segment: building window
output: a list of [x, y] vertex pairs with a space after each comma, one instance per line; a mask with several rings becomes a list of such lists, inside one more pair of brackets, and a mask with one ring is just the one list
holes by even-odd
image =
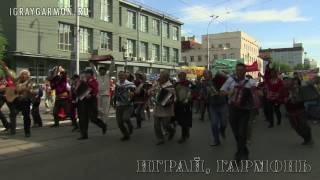
[[71, 8], [71, 4], [70, 0], [58, 0], [58, 7], [61, 8]]
[[101, 0], [101, 20], [108, 22], [112, 22], [112, 0]]
[[231, 53], [230, 56], [231, 59], [235, 58], [235, 57], [234, 53]]
[[112, 33], [108, 32], [105, 32], [101, 31], [100, 36], [100, 48], [106, 50], [112, 50]]
[[140, 18], [140, 31], [144, 32], [148, 32], [148, 17], [144, 15], [141, 15]]
[[230, 43], [226, 43], [226, 46], [224, 47], [229, 48], [231, 47]]
[[136, 57], [136, 42], [137, 41], [133, 40], [128, 39], [127, 42], [127, 53], [128, 53], [130, 57]]
[[136, 29], [136, 12], [130, 11], [128, 11], [128, 20], [127, 27], [132, 29]]
[[92, 35], [91, 34], [91, 29], [85, 28], [80, 28], [79, 38], [80, 42], [80, 53], [89, 53], [91, 50], [92, 43], [91, 42]]
[[71, 25], [65, 24], [60, 23], [59, 25], [58, 34], [59, 38], [58, 43], [58, 49], [66, 51], [70, 51], [72, 50], [73, 38], [73, 33]]
[[212, 43], [211, 48], [214, 49], [215, 47], [214, 43], [213, 45]]
[[119, 7], [119, 25], [122, 26], [122, 7]]
[[160, 21], [156, 19], [153, 19], [152, 28], [153, 28], [153, 32], [154, 34], [159, 36], [160, 34]]
[[221, 45], [220, 43], [218, 47], [222, 49], [223, 47], [222, 43]]
[[194, 56], [190, 56], [190, 62], [194, 62]]
[[173, 27], [173, 40], [178, 41], [179, 37], [179, 28], [177, 27]]
[[173, 62], [178, 63], [179, 59], [179, 50], [177, 49], [173, 49]]
[[227, 59], [227, 55], [226, 54], [222, 54], [222, 59]]
[[170, 56], [169, 51], [169, 47], [163, 47], [162, 53], [162, 57], [163, 57], [162, 61], [164, 61], [168, 62], [169, 60], [169, 54]]
[[159, 61], [160, 59], [160, 55], [159, 57], [160, 53], [160, 50], [159, 45], [155, 44], [153, 44], [152, 47], [152, 52], [151, 57], [152, 55], [151, 59], [154, 60]]
[[[88, 10], [88, 15], [88, 17], [92, 17], [92, 13], [91, 0], [78, 0], [80, 1], [79, 4], [79, 8], [81, 8], [85, 12]], [[81, 14], [85, 16], [86, 16], [85, 13]], [[86, 10], [84, 10], [85, 9], [88, 9]]]
[[198, 56], [198, 62], [201, 62], [202, 60], [202, 56]]
[[214, 60], [218, 59], [218, 55], [214, 54], [213, 57], [213, 59], [216, 59]]
[[148, 43], [144, 42], [140, 42], [140, 51], [139, 55], [141, 59], [141, 60], [145, 61], [147, 59], [148, 55]]
[[185, 56], [183, 56], [183, 62], [186, 63], [187, 63], [187, 57]]
[[164, 21], [162, 31], [163, 38], [164, 37], [169, 39], [170, 38], [169, 27], [169, 23], [165, 23]]

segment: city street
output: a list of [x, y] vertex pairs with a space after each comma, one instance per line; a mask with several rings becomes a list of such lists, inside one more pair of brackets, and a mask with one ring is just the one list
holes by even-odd
[[[112, 179], [208, 179], [216, 178], [221, 179], [288, 179], [292, 180], [299, 179], [308, 179], [312, 180], [320, 178], [320, 163], [318, 138], [320, 134], [318, 125], [312, 125], [315, 142], [314, 146], [305, 146], [299, 145], [302, 141], [290, 127], [286, 118], [283, 124], [272, 129], [266, 128], [267, 124], [262, 117], [258, 118], [254, 125], [253, 139], [250, 147], [252, 160], [306, 160], [312, 167], [311, 172], [305, 173], [235, 173], [217, 172], [217, 160], [232, 160], [235, 149], [235, 143], [229, 128], [227, 136], [220, 147], [210, 147], [211, 138], [210, 125], [208, 121], [200, 122], [198, 116], [194, 116], [194, 125], [191, 132], [191, 138], [184, 144], [177, 144], [180, 128], [177, 132], [175, 139], [160, 146], [156, 146], [152, 121], [145, 121], [142, 129], [136, 130], [129, 142], [120, 142], [121, 135], [115, 124], [114, 112], [110, 116], [108, 133], [104, 137], [100, 130], [90, 123], [89, 141], [78, 141], [79, 133], [71, 131], [72, 127], [67, 122], [60, 128], [32, 128], [32, 137], [27, 139], [23, 135], [23, 131], [19, 130], [16, 136], [12, 137], [1, 134], [0, 139], [0, 177], [4, 180], [22, 179], [27, 180], [38, 180], [76, 179], [80, 180], [91, 179], [97, 180]], [[138, 160], [193, 160], [196, 156], [205, 161], [205, 168], [211, 169], [211, 173], [207, 174], [203, 173], [138, 173]], [[47, 125], [50, 120], [51, 115], [43, 115]]]

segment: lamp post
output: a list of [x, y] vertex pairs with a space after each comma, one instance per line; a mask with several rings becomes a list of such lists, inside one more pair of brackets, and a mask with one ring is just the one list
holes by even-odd
[[210, 67], [210, 49], [209, 44], [210, 46], [209, 35], [209, 28], [211, 24], [215, 19], [219, 18], [219, 16], [213, 15], [210, 16], [211, 19], [209, 23], [208, 22], [207, 33], [207, 68], [209, 71]]

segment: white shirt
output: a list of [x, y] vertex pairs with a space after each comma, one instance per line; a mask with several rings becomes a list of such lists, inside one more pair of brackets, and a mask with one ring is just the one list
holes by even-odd
[[99, 95], [109, 95], [110, 87], [110, 77], [108, 73], [107, 72], [104, 76], [98, 75], [97, 74], [97, 79], [99, 87]]
[[244, 81], [249, 81], [245, 84], [245, 88], [247, 88], [256, 87], [258, 83], [256, 80], [246, 78], [243, 80], [239, 82], [236, 82], [235, 78], [231, 76], [227, 80], [223, 85], [220, 90], [225, 92], [229, 92], [233, 90], [235, 86], [239, 85], [240, 84], [244, 83]]

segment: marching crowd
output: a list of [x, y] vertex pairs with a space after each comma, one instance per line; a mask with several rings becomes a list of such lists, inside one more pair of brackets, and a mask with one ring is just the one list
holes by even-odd
[[[0, 118], [6, 131], [11, 135], [16, 134], [16, 118], [18, 113], [22, 111], [25, 136], [30, 137], [31, 115], [35, 126], [42, 127], [42, 121], [39, 108], [43, 94], [46, 94], [45, 99], [46, 108], [49, 108], [49, 102], [53, 102], [51, 91], [55, 90], [55, 97], [53, 111], [54, 127], [59, 127], [62, 112], [70, 117], [74, 131], [80, 130], [80, 140], [88, 139], [88, 125], [90, 121], [100, 127], [103, 135], [107, 130], [107, 121], [110, 108], [114, 108], [116, 112], [116, 120], [122, 135], [121, 141], [129, 141], [134, 129], [131, 119], [136, 118], [136, 129], [142, 128], [142, 122], [146, 119], [150, 119], [150, 109], [153, 109], [154, 130], [158, 145], [164, 144], [166, 140], [172, 140], [176, 132], [177, 125], [181, 127], [181, 136], [178, 143], [184, 143], [190, 136], [194, 113], [200, 113], [200, 119], [203, 120], [207, 111], [211, 127], [213, 142], [210, 146], [219, 146], [227, 128], [228, 120], [237, 144], [237, 150], [235, 154], [235, 160], [245, 160], [249, 158], [249, 150], [247, 146], [251, 139], [252, 133], [252, 123], [261, 109], [266, 119], [269, 123], [269, 128], [274, 128], [276, 118], [277, 125], [281, 125], [282, 119], [281, 106], [285, 107], [287, 116], [293, 128], [304, 140], [303, 145], [309, 145], [313, 143], [311, 129], [305, 116], [305, 107], [306, 101], [317, 100], [318, 92], [313, 97], [306, 99], [302, 92], [303, 83], [297, 72], [293, 78], [281, 78], [278, 71], [270, 66], [270, 60], [263, 75], [259, 74], [259, 80], [253, 79], [250, 75], [246, 75], [246, 65], [238, 63], [234, 74], [218, 73], [213, 75], [211, 71], [205, 71], [202, 77], [198, 77], [194, 82], [187, 80], [187, 74], [182, 71], [178, 73], [178, 80], [170, 79], [170, 74], [166, 71], [161, 71], [158, 79], [154, 81], [148, 81], [145, 74], [139, 71], [133, 74], [123, 71], [118, 72], [116, 80], [111, 78], [111, 74], [114, 70], [114, 61], [112, 60], [109, 71], [104, 67], [91, 62], [91, 67], [78, 74], [74, 75], [69, 78], [67, 73], [62, 66], [57, 66], [50, 70], [48, 77], [48, 83], [39, 88], [30, 78], [30, 73], [27, 69], [20, 71], [16, 79], [3, 62], [1, 68], [5, 74], [1, 76], [0, 93], [0, 108], [6, 103], [9, 109], [9, 120], [0, 110]], [[312, 83], [310, 90], [317, 90]]]

